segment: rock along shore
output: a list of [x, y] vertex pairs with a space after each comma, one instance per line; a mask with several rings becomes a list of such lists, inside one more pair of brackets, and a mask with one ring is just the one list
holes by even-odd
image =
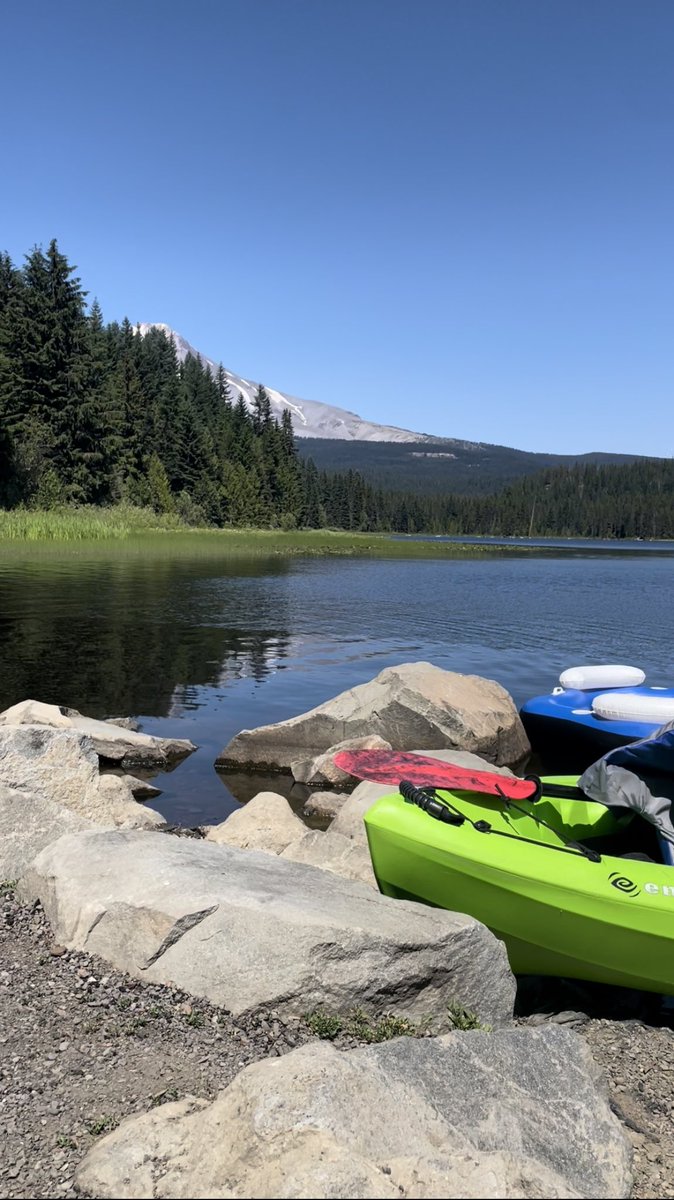
[[[200, 840], [166, 836], [160, 816], [138, 803], [132, 777], [101, 774], [101, 765], [129, 763], [129, 731], [123, 722], [95, 730], [82, 714], [29, 701], [0, 716], [0, 810], [5, 826], [0, 875], [20, 883], [3, 887], [0, 1024], [0, 1174], [7, 1196], [178, 1197], [203, 1194], [228, 1196], [515, 1197], [641, 1197], [652, 1183], [667, 1197], [671, 1162], [663, 1133], [672, 1116], [671, 1086], [658, 1101], [645, 1062], [656, 1060], [663, 1075], [674, 1058], [669, 1030], [590, 1019], [580, 1010], [565, 1014], [515, 1011], [516, 989], [502, 943], [471, 917], [379, 895], [371, 868], [362, 815], [387, 788], [343, 778], [330, 761], [338, 745], [391, 746], [506, 773], [529, 748], [513, 702], [498, 684], [416, 663], [402, 665], [287, 724], [241, 733], [225, 759], [293, 771], [304, 783], [337, 789], [323, 801], [335, 816], [327, 831], [308, 830], [279, 794], [263, 792]], [[157, 761], [188, 752], [191, 743], [145, 746]]]
[[[75, 1197], [75, 1180], [81, 1163], [98, 1141], [132, 1114], [160, 1112], [165, 1105], [193, 1096], [212, 1102], [248, 1064], [321, 1043], [302, 1018], [282, 1019], [273, 1009], [252, 1018], [233, 1018], [221, 1008], [190, 996], [177, 988], [139, 982], [91, 956], [57, 946], [42, 910], [20, 905], [6, 888], [0, 904], [0, 1181], [3, 1197]], [[670, 1028], [645, 1023], [638, 1007], [620, 1017], [589, 989], [549, 989], [547, 1011], [517, 1018], [524, 1024], [566, 1024], [576, 1031], [607, 1078], [609, 1102], [633, 1151], [634, 1182], [628, 1194], [636, 1200], [674, 1197], [674, 1150], [670, 1139], [674, 1110], [674, 1035]], [[359, 1045], [357, 1037], [339, 1034], [331, 1044], [348, 1051]], [[558, 1133], [563, 1142], [570, 1132], [562, 1128]], [[560, 1011], [572, 1003], [574, 1011]]]

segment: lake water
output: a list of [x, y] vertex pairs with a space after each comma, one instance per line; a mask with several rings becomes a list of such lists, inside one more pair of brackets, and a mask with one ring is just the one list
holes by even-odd
[[416, 561], [334, 558], [223, 560], [208, 558], [127, 556], [118, 550], [74, 557], [7, 556], [0, 564], [0, 709], [27, 697], [72, 706], [92, 716], [137, 716], [148, 733], [191, 737], [200, 750], [174, 770], [155, 779], [164, 792], [153, 804], [170, 820], [190, 825], [221, 821], [237, 804], [259, 790], [262, 782], [218, 775], [211, 764], [236, 731], [296, 715], [395, 663], [425, 659], [444, 668], [496, 678], [518, 703], [553, 688], [563, 668], [586, 662], [623, 662], [642, 666], [651, 684], [674, 684], [673, 590], [674, 547], [644, 543], [617, 552], [615, 546], [545, 546], [539, 555], [531, 553]]

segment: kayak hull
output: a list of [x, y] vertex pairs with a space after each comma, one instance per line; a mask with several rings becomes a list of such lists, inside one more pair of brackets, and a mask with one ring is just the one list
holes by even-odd
[[[539, 826], [530, 802], [518, 803], [518, 812], [506, 809], [498, 801], [465, 793], [438, 792], [473, 820], [488, 821], [491, 832], [477, 832], [468, 821], [459, 826], [442, 824], [395, 794], [378, 800], [364, 817], [378, 887], [386, 895], [467, 913], [484, 923], [505, 943], [514, 973], [570, 977], [667, 994], [674, 993], [674, 869], [665, 865], [604, 855], [598, 863], [564, 847], [563, 841]], [[544, 819], [589, 844], [620, 836], [632, 821], [589, 801], [557, 801], [544, 798], [535, 808]]]

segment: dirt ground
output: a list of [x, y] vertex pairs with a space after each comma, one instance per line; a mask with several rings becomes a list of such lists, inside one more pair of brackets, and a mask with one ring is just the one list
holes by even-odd
[[[282, 1054], [315, 1036], [301, 1020], [284, 1021], [273, 1011], [253, 1021], [237, 1021], [222, 1010], [169, 987], [142, 984], [81, 953], [56, 948], [41, 911], [20, 906], [6, 888], [0, 899], [0, 1183], [3, 1197], [72, 1197], [74, 1171], [95, 1139], [129, 1115], [187, 1094], [212, 1098], [247, 1064], [266, 1055]], [[674, 1195], [674, 1035], [663, 1014], [641, 997], [615, 1012], [615, 1001], [577, 987], [524, 987], [520, 991], [518, 1021], [534, 1024], [550, 1020], [571, 1026], [587, 1039], [595, 1058], [607, 1075], [611, 1103], [634, 1147], [635, 1200]]]

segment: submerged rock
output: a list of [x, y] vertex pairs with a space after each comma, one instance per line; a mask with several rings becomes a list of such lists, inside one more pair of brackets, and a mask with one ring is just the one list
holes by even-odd
[[325, 791], [320, 790], [311, 793], [304, 802], [302, 813], [308, 817], [317, 817], [326, 820], [333, 820], [348, 799], [348, 794], [343, 792]]

